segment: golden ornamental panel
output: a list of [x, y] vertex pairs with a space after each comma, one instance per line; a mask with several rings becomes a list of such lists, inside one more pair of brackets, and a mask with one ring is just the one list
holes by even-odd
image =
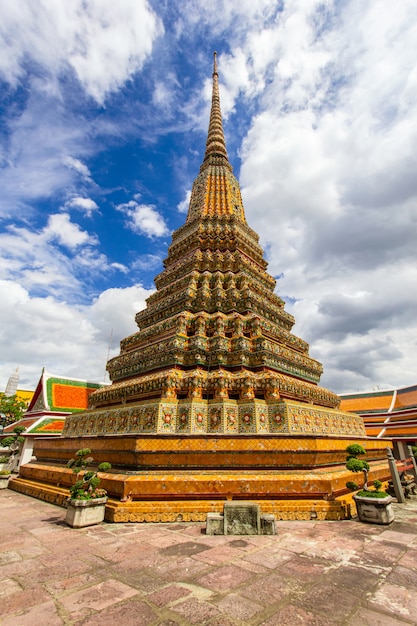
[[[165, 434], [207, 433], [268, 434], [322, 435], [365, 436], [365, 427], [360, 416], [320, 406], [292, 401], [268, 402], [256, 398], [237, 401], [225, 398], [215, 402], [197, 398], [190, 400], [157, 400], [128, 407], [120, 407], [113, 409], [91, 411], [67, 417], [63, 433], [67, 436], [80, 436], [112, 434], [156, 433]], [[246, 377], [245, 381], [235, 378], [242, 396], [248, 386], [246, 395], [253, 394], [251, 385], [256, 383], [256, 377], [250, 380]], [[198, 381], [199, 389], [204, 382], [204, 377]], [[213, 375], [212, 385], [219, 381]], [[229, 385], [233, 380], [228, 373]]]
[[224, 417], [223, 413], [224, 409], [223, 404], [217, 404], [213, 405], [210, 405], [208, 411], [208, 417], [207, 432], [212, 433], [222, 433], [224, 430]]
[[262, 433], [268, 433], [269, 431], [268, 408], [266, 404], [260, 405], [256, 404], [256, 418], [257, 432], [261, 434]]
[[158, 411], [158, 403], [153, 405], [147, 405], [140, 407], [139, 411], [140, 421], [140, 431], [144, 433], [151, 433], [156, 432], [157, 427]]
[[365, 430], [363, 421], [360, 416], [355, 415], [321, 407], [293, 402], [286, 402], [282, 404], [280, 411], [284, 418], [288, 420], [289, 428], [289, 432], [293, 434], [324, 435], [342, 435], [365, 436]]
[[239, 405], [239, 433], [256, 433], [256, 419], [254, 403], [247, 403], [249, 404]]
[[191, 431], [193, 434], [206, 433], [207, 431], [207, 403], [196, 403], [192, 402], [192, 416]]
[[238, 413], [238, 408], [237, 404], [226, 404], [224, 409], [225, 415], [225, 428], [226, 432], [231, 433], [238, 433], [239, 428]]
[[285, 406], [284, 402], [279, 404], [275, 404], [268, 407], [268, 416], [269, 428], [271, 433], [288, 433], [289, 429], [288, 420], [286, 414]]
[[158, 425], [158, 432], [168, 434], [175, 433], [176, 429], [177, 405], [173, 402], [171, 403], [162, 403], [159, 408]]
[[177, 415], [177, 432], [181, 434], [186, 433], [190, 433], [191, 429], [191, 408], [190, 404], [185, 405], [183, 404], [178, 406]]

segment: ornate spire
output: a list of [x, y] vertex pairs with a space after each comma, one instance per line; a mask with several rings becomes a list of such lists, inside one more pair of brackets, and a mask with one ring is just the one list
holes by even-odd
[[217, 52], [214, 53], [212, 101], [205, 155], [198, 177], [194, 181], [186, 223], [208, 217], [216, 218], [233, 217], [246, 222], [239, 184], [233, 173], [233, 169], [228, 159], [221, 115], [217, 63]]
[[217, 63], [217, 52], [214, 52], [213, 74], [212, 101], [210, 118], [206, 148], [203, 166], [211, 160], [210, 157], [224, 157], [227, 161], [228, 158], [222, 122], [222, 118], [220, 104], [218, 76]]

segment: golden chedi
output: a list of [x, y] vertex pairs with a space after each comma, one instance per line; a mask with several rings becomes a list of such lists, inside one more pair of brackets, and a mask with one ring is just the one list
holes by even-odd
[[[148, 521], [204, 520], [208, 511], [221, 511], [225, 500], [242, 499], [259, 502], [263, 511], [284, 519], [339, 518], [349, 515], [349, 500], [346, 492], [345, 447], [366, 437], [362, 417], [339, 411], [339, 397], [318, 385], [323, 366], [308, 355], [308, 344], [291, 332], [295, 319], [285, 311], [283, 300], [273, 292], [277, 281], [269, 274], [257, 234], [247, 225], [239, 185], [228, 159], [220, 109], [217, 63], [215, 54], [211, 112], [204, 160], [193, 186], [186, 223], [173, 234], [163, 271], [155, 278], [156, 292], [148, 298], [146, 308], [135, 316], [139, 331], [121, 341], [120, 354], [106, 364], [112, 384], [91, 394], [88, 411], [67, 417], [62, 437], [54, 442], [38, 440], [34, 448], [37, 461], [22, 467], [20, 477], [11, 482], [14, 489], [59, 502], [64, 496], [71, 477], [63, 464], [78, 448], [91, 448], [98, 463], [102, 457], [111, 462], [114, 471], [104, 477], [103, 484], [110, 494], [106, 516], [111, 521]], [[375, 479], [387, 475], [386, 441], [368, 440], [366, 446]]]

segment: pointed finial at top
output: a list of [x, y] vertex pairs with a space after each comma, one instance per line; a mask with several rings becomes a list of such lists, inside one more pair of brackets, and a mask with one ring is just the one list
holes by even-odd
[[[213, 75], [212, 101], [208, 134], [206, 145], [206, 151], [202, 167], [207, 166], [212, 158], [224, 158], [228, 164], [228, 160], [222, 122], [222, 118], [220, 106], [219, 85], [217, 63], [217, 52], [214, 52]], [[231, 168], [230, 164], [227, 165]]]

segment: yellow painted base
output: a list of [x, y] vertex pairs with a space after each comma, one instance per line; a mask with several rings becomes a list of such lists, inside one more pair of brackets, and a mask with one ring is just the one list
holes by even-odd
[[[102, 485], [110, 495], [106, 508], [106, 520], [112, 522], [152, 522], [205, 521], [208, 512], [222, 512], [225, 500], [249, 500], [260, 504], [262, 513], [272, 513], [279, 519], [293, 520], [326, 519], [334, 520], [350, 518], [354, 507], [350, 494], [346, 493], [345, 484], [352, 476], [341, 466], [310, 471], [255, 471], [243, 470], [239, 472], [213, 471], [193, 471], [174, 473], [152, 472], [128, 474], [101, 473]], [[10, 488], [25, 494], [63, 506], [76, 476], [69, 470], [61, 467], [44, 466], [34, 463], [22, 467], [20, 476], [10, 481]], [[386, 463], [371, 463], [371, 478], [385, 480], [387, 473]]]
[[386, 449], [390, 444], [387, 440], [350, 437], [330, 437], [283, 435], [209, 435], [142, 435], [128, 435], [86, 436], [51, 438], [36, 438], [33, 452], [39, 463], [49, 465], [49, 463], [66, 465], [79, 448], [91, 448], [95, 462], [100, 463], [104, 461], [110, 462], [114, 470], [148, 472], [157, 470], [176, 473], [187, 470], [205, 471], [210, 470], [223, 472], [233, 470], [287, 470], [294, 471], [321, 468], [346, 464], [346, 447], [353, 443], [361, 443], [367, 449], [367, 461], [386, 460]]
[[164, 522], [187, 521], [205, 521], [208, 512], [222, 511], [224, 502], [230, 500], [249, 500], [260, 504], [262, 513], [272, 513], [279, 519], [345, 519], [351, 515], [352, 505], [346, 487], [346, 481], [362, 478], [345, 470], [346, 446], [359, 441], [366, 447], [371, 479], [387, 480], [389, 473], [386, 451], [387, 441], [342, 437], [286, 436], [249, 434], [245, 436], [222, 435], [157, 436], [115, 435], [101, 436], [65, 437], [54, 439], [40, 438], [35, 440], [34, 452], [37, 460], [21, 467], [19, 477], [11, 479], [9, 487], [15, 490], [62, 506], [77, 476], [65, 465], [79, 448], [91, 448], [95, 463], [109, 461], [112, 465], [112, 472], [100, 474], [102, 487], [108, 491], [109, 499], [106, 508], [106, 519], [113, 522], [144, 521]]
[[[144, 501], [132, 501], [122, 502], [109, 498], [106, 507], [105, 521], [117, 523], [136, 522], [200, 522], [205, 523], [208, 512], [222, 512], [225, 500], [194, 500]], [[337, 520], [350, 519], [355, 510], [351, 495], [347, 495], [329, 502], [319, 499], [285, 500], [274, 499], [268, 500], [258, 500], [250, 497], [251, 501], [260, 505], [262, 513], [271, 513], [279, 520]], [[69, 491], [55, 487], [31, 482], [18, 477], [11, 481], [10, 488], [18, 492], [64, 507]]]

